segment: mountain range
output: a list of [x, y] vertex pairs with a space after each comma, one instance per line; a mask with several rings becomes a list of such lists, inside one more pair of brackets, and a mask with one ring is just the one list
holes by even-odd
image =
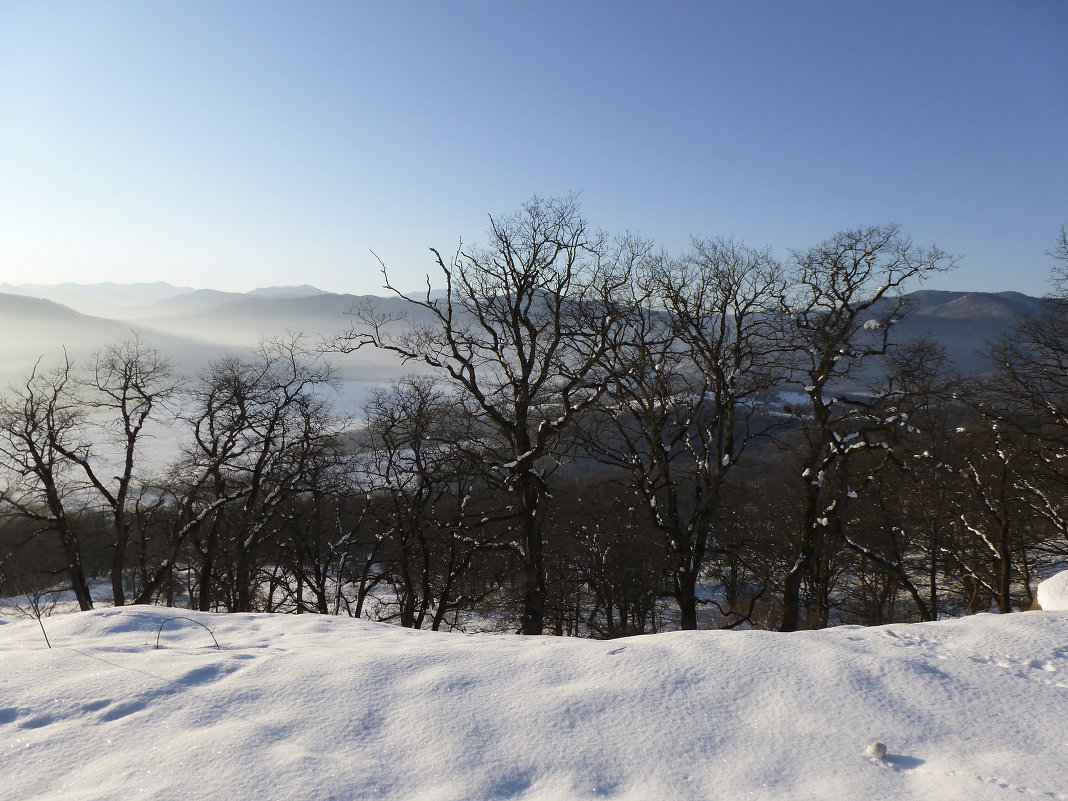
[[[366, 300], [396, 313], [409, 304], [397, 298], [369, 298], [325, 292], [312, 286], [268, 287], [242, 293], [154, 284], [24, 285], [0, 284], [0, 388], [21, 380], [38, 361], [46, 369], [60, 362], [65, 352], [76, 362], [104, 346], [137, 335], [174, 360], [184, 372], [192, 373], [211, 360], [255, 346], [263, 337], [305, 334], [310, 344], [346, 331], [351, 325], [350, 309]], [[390, 355], [366, 349], [357, 354], [334, 358], [345, 380], [374, 382], [385, 381], [409, 371]]]
[[[381, 311], [396, 314], [419, 312], [401, 298], [336, 294], [307, 285], [266, 287], [243, 293], [173, 286], [164, 283], [67, 285], [0, 284], [0, 387], [23, 377], [39, 358], [45, 366], [59, 361], [65, 348], [73, 359], [80, 359], [106, 344], [130, 337], [134, 332], [163, 351], [189, 372], [218, 356], [254, 346], [261, 337], [301, 332], [312, 341], [340, 333], [351, 327], [353, 306], [369, 303]], [[912, 311], [895, 330], [897, 340], [927, 335], [945, 346], [961, 374], [981, 373], [987, 366], [981, 354], [985, 345], [1027, 317], [1040, 314], [1050, 301], [1013, 292], [994, 293], [921, 290], [908, 295]], [[347, 381], [383, 381], [408, 371], [388, 354], [364, 350], [337, 360]]]

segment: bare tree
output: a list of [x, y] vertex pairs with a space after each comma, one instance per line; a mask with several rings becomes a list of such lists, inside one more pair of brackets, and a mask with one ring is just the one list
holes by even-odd
[[[295, 612], [310, 611], [322, 614], [340, 614], [342, 606], [360, 617], [364, 600], [380, 579], [380, 573], [375, 571], [381, 539], [369, 535], [365, 522], [371, 503], [365, 492], [354, 478], [354, 465], [337, 451], [327, 450], [310, 467], [304, 492], [289, 499], [282, 513], [283, 527], [281, 546], [290, 580], [283, 589], [292, 595]], [[355, 578], [355, 597], [350, 599], [344, 587]], [[305, 596], [310, 593], [310, 602]]]
[[[845, 536], [846, 545], [864, 557], [911, 596], [922, 620], [937, 619], [943, 578], [943, 550], [949, 541], [958, 489], [951, 465], [951, 454], [957, 450], [949, 435], [950, 406], [956, 394], [956, 383], [946, 349], [926, 337], [905, 343], [887, 353], [886, 383], [876, 395], [884, 405], [883, 417], [901, 422], [887, 430], [888, 442], [903, 454], [901, 468], [884, 471], [870, 493], [872, 505], [878, 509], [878, 521], [867, 522], [868, 536]], [[922, 563], [923, 573], [913, 568]], [[925, 584], [925, 594], [919, 590]]]
[[887, 352], [890, 332], [906, 311], [905, 299], [898, 293], [901, 286], [928, 273], [950, 269], [956, 262], [934, 246], [923, 250], [901, 235], [898, 225], [843, 231], [807, 251], [792, 253], [791, 290], [781, 298], [781, 308], [795, 346], [794, 375], [809, 403], [797, 417], [804, 441], [800, 472], [805, 491], [795, 560], [786, 577], [784, 589], [782, 631], [797, 630], [800, 620], [800, 590], [805, 579], [813, 585], [817, 602], [816, 626], [826, 626], [830, 574], [824, 572], [826, 549], [840, 540], [841, 507], [856, 490], [831, 476], [846, 456], [860, 449], [884, 448], [886, 419], [872, 418], [872, 403], [855, 393], [849, 398], [843, 383], [856, 376], [862, 365]]
[[448, 262], [431, 249], [445, 285], [444, 297], [433, 298], [428, 277], [425, 296], [410, 299], [393, 286], [384, 267], [385, 286], [429, 320], [397, 333], [389, 324], [396, 321], [368, 306], [354, 311], [362, 328], [337, 339], [332, 346], [345, 353], [367, 345], [393, 352], [404, 361], [423, 364], [438, 372], [456, 391], [470, 417], [486, 432], [483, 457], [489, 476], [516, 494], [519, 532], [517, 547], [521, 558], [523, 591], [520, 631], [525, 634], [543, 633], [546, 594], [542, 523], [549, 488], [544, 471], [558, 451], [561, 435], [577, 415], [605, 390], [608, 377], [598, 368], [616, 328], [612, 310], [613, 293], [628, 280], [618, 261], [609, 257], [604, 236], [590, 231], [574, 197], [548, 199], [534, 198], [513, 215], [490, 218], [490, 245], [484, 249], [461, 250]]
[[1052, 280], [1056, 289], [1056, 294], [1062, 298], [1068, 298], [1068, 230], [1062, 225], [1057, 239], [1054, 245], [1046, 254], [1056, 261], [1052, 274]]
[[84, 375], [75, 380], [74, 389], [85, 414], [78, 442], [57, 438], [55, 447], [60, 454], [80, 469], [109, 512], [112, 528], [112, 554], [111, 581], [114, 604], [121, 607], [125, 602], [123, 579], [134, 519], [129, 510], [138, 452], [148, 423], [170, 414], [165, 405], [177, 392], [178, 382], [172, 363], [157, 350], [135, 337], [116, 344], [108, 345], [90, 358]]
[[188, 498], [198, 500], [201, 511], [191, 515], [196, 524], [192, 532], [200, 553], [198, 588], [200, 609], [211, 609], [215, 601], [215, 584], [223, 568], [228, 575], [228, 607], [236, 611], [253, 611], [255, 561], [275, 529], [285, 500], [305, 488], [310, 469], [323, 448], [335, 447], [345, 422], [333, 414], [327, 392], [337, 382], [334, 369], [303, 348], [301, 338], [263, 341], [250, 358], [228, 357], [212, 364], [191, 389], [186, 415], [193, 437], [187, 444], [183, 470], [186, 486], [198, 492]]
[[663, 536], [671, 572], [671, 592], [680, 607], [682, 629], [697, 629], [697, 605], [706, 601], [696, 591], [711, 548], [716, 546], [716, 531], [724, 528], [721, 509], [725, 481], [753, 439], [768, 432], [767, 422], [760, 423], [757, 396], [783, 379], [782, 342], [772, 320], [784, 287], [781, 270], [768, 251], [749, 248], [729, 240], [694, 240], [691, 251], [682, 259], [653, 258], [646, 261], [639, 282], [643, 291], [629, 312], [630, 333], [611, 356], [613, 383], [600, 414], [591, 419], [596, 428], [585, 444], [598, 459], [626, 470]]
[[1039, 469], [1022, 481], [1033, 510], [1068, 537], [1068, 505], [1065, 501], [1068, 479], [1063, 469], [1064, 459], [1068, 457], [1068, 235], [1062, 226], [1057, 243], [1048, 253], [1056, 262], [1051, 275], [1054, 291], [1045, 313], [1022, 321], [1010, 331], [988, 345], [985, 355], [992, 369], [990, 376], [980, 383], [979, 405], [982, 412], [1016, 434], [1016, 444], [1028, 443], [1032, 463]]
[[1027, 507], [1018, 480], [1022, 466], [1017, 461], [1027, 459], [1026, 449], [1016, 447], [996, 421], [970, 435], [975, 444], [961, 456], [958, 472], [964, 478], [968, 502], [958, 511], [965, 535], [974, 547], [966, 549], [975, 552], [974, 558], [965, 558], [959, 550], [950, 550], [948, 555], [975, 586], [982, 589], [994, 602], [999, 612], [1007, 613], [1013, 610], [1013, 585], [1018, 576], [1026, 547]]
[[559, 635], [611, 638], [641, 634], [658, 630], [663, 622], [666, 588], [671, 584], [661, 534], [649, 519], [640, 496], [632, 488], [604, 478], [592, 477], [586, 480], [559, 481], [557, 495], [563, 497], [554, 505], [549, 527], [549, 550], [552, 599], [550, 616]]
[[474, 472], [457, 443], [465, 439], [463, 408], [454, 396], [444, 393], [431, 376], [409, 376], [394, 382], [390, 389], [375, 390], [364, 407], [366, 423], [359, 437], [358, 469], [367, 490], [374, 498], [370, 513], [379, 524], [384, 542], [385, 578], [393, 588], [400, 625], [418, 629], [428, 622], [433, 630], [439, 629], [448, 613], [467, 601], [461, 590], [463, 578], [483, 548], [495, 544], [481, 542], [478, 533], [490, 519], [480, 515], [472, 519], [468, 509], [474, 492]]
[[66, 358], [53, 371], [39, 372], [36, 366], [21, 387], [13, 388], [0, 401], [0, 454], [3, 458], [7, 481], [0, 495], [0, 503], [22, 516], [39, 524], [38, 533], [54, 532], [60, 542], [67, 574], [81, 610], [88, 610], [94, 607], [83, 564], [82, 548], [78, 532], [68, 512], [68, 505], [75, 489], [71, 476], [71, 464], [64, 454], [78, 446], [85, 419], [85, 409], [72, 390], [72, 363]]

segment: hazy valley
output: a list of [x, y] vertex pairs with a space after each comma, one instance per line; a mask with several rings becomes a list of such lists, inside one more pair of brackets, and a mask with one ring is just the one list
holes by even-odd
[[[368, 303], [385, 312], [412, 315], [413, 307], [400, 298], [329, 293], [309, 286], [266, 287], [245, 293], [178, 287], [159, 282], [140, 284], [0, 284], [0, 385], [6, 386], [21, 379], [39, 358], [44, 367], [59, 361], [65, 347], [72, 358], [81, 359], [105, 345], [137, 334], [191, 372], [228, 352], [243, 352], [264, 337], [301, 333], [313, 344], [348, 330], [354, 321], [349, 313], [358, 304]], [[962, 376], [983, 372], [988, 367], [982, 355], [985, 345], [1027, 317], [1041, 313], [1049, 301], [1015, 292], [988, 293], [920, 290], [910, 294], [911, 312], [894, 330], [894, 342], [927, 335], [944, 346]], [[358, 353], [331, 357], [347, 382], [387, 382], [409, 371], [395, 357], [366, 348]]]

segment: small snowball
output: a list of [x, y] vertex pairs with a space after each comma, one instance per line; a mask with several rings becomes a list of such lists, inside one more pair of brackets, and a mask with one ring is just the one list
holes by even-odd
[[880, 742], [874, 742], [866, 749], [865, 754], [868, 758], [876, 761], [880, 761], [884, 759], [887, 749], [886, 745]]

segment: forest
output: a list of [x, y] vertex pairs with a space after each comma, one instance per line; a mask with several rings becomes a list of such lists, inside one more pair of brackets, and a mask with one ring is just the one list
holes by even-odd
[[[917, 247], [897, 225], [843, 231], [785, 258], [725, 238], [695, 237], [686, 253], [670, 254], [633, 235], [613, 237], [589, 227], [575, 197], [534, 198], [512, 215], [491, 218], [488, 242], [444, 255], [435, 249], [425, 291], [412, 296], [385, 285], [410, 308], [406, 317], [366, 303], [352, 310], [352, 327], [332, 338], [278, 337], [185, 376], [167, 355], [137, 336], [105, 347], [86, 361], [44, 358], [0, 399], [0, 594], [32, 597], [67, 588], [84, 611], [98, 603], [157, 604], [209, 611], [344, 614], [416, 628], [609, 638], [677, 629], [750, 628], [790, 631], [844, 624], [876, 625], [1030, 608], [1035, 585], [1068, 557], [1068, 394], [1068, 239], [1063, 228], [1050, 249], [1052, 287], [1046, 311], [985, 345], [986, 371], [962, 377], [938, 340], [895, 338], [896, 325], [910, 312], [904, 292], [958, 262], [935, 247]], [[340, 376], [330, 361], [362, 348], [394, 354], [409, 374], [374, 391], [356, 419], [338, 412], [333, 397]], [[148, 458], [160, 430], [177, 433], [177, 454], [163, 467]]]

